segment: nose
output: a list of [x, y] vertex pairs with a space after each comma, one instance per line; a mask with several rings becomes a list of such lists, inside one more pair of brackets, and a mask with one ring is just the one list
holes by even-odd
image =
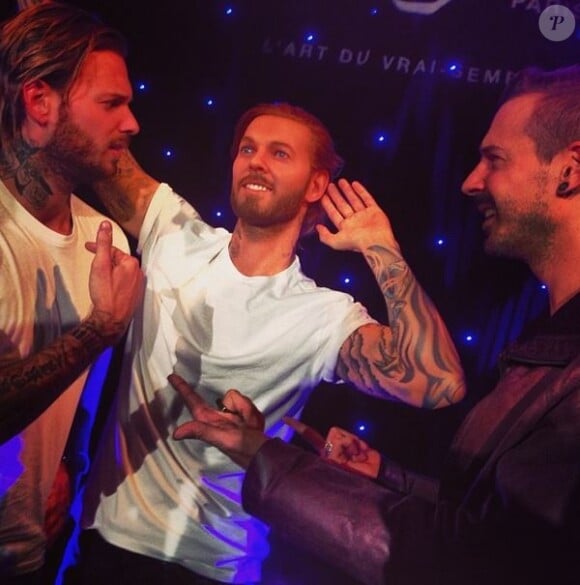
[[464, 180], [461, 189], [463, 194], [467, 196], [473, 196], [478, 194], [485, 190], [483, 162], [480, 161]]
[[138, 134], [140, 130], [140, 127], [131, 109], [127, 106], [126, 112], [121, 124], [121, 132], [132, 136]]
[[262, 149], [256, 148], [252, 153], [249, 160], [249, 164], [250, 168], [257, 169], [255, 168], [263, 169], [266, 167], [265, 158], [265, 154]]

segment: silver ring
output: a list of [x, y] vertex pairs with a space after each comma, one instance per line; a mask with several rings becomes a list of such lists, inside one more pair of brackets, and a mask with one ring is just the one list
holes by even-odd
[[231, 414], [238, 414], [225, 406], [222, 399], [218, 398], [217, 400], [216, 398], [216, 404], [218, 408], [219, 411], [224, 413]]
[[324, 445], [323, 452], [323, 456], [325, 457], [329, 457], [333, 449], [333, 445], [332, 442], [328, 441], [326, 441]]

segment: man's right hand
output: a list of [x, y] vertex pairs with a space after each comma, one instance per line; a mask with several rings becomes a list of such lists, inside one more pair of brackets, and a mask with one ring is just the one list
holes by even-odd
[[378, 478], [381, 460], [380, 453], [371, 447], [364, 441], [355, 435], [339, 427], [332, 427], [325, 438], [315, 429], [296, 419], [289, 417], [283, 417], [284, 422], [293, 429], [309, 444], [317, 451], [320, 456], [328, 462], [373, 479]]
[[102, 221], [97, 232], [96, 242], [90, 242], [86, 244], [87, 249], [95, 253], [89, 276], [89, 290], [91, 299], [93, 303], [93, 310], [89, 319], [103, 337], [111, 344], [116, 343], [123, 335], [129, 324], [137, 305], [141, 301], [143, 280], [143, 274], [135, 257], [125, 253], [112, 245], [112, 227], [110, 221]]

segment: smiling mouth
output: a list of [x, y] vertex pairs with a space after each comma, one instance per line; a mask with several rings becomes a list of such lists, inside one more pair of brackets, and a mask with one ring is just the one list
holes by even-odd
[[271, 188], [265, 185], [256, 183], [242, 183], [242, 186], [247, 189], [251, 191], [258, 192], [264, 192], [271, 191]]

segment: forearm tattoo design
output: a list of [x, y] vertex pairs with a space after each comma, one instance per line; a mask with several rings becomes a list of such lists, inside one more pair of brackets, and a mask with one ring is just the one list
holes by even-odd
[[402, 257], [383, 247], [374, 246], [365, 255], [383, 294], [389, 318], [389, 326], [367, 326], [360, 328], [349, 337], [342, 348], [337, 372], [341, 378], [351, 381], [358, 387], [377, 396], [384, 396], [386, 391], [393, 398], [409, 401], [411, 383], [416, 382], [416, 387], [427, 388], [422, 405], [431, 408], [454, 402], [453, 394], [463, 389], [456, 384], [459, 378], [450, 374], [461, 370], [457, 354], [443, 322], [431, 301], [419, 285], [410, 269]]
[[6, 439], [5, 433], [11, 434], [17, 432], [29, 424], [56, 400], [99, 354], [107, 344], [103, 337], [90, 321], [85, 321], [72, 330], [69, 334], [62, 335], [47, 347], [30, 357], [0, 367], [0, 442]]

